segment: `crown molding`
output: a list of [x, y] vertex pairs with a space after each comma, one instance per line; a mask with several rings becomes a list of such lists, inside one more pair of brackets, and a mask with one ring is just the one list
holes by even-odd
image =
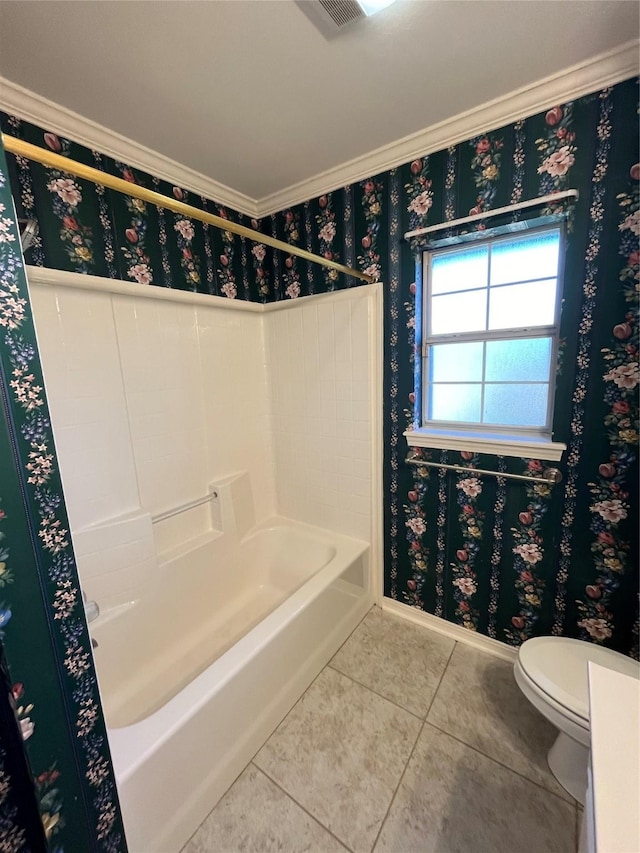
[[483, 133], [502, 127], [540, 112], [558, 103], [566, 102], [630, 78], [640, 71], [638, 56], [640, 42], [636, 39], [521, 88], [436, 124], [277, 192], [257, 200], [258, 218], [263, 217], [407, 163], [414, 159], [446, 148]]
[[0, 75], [0, 109], [38, 126], [59, 134], [89, 148], [100, 152], [166, 181], [252, 217], [257, 216], [257, 205], [254, 199], [206, 176], [33, 92]]
[[251, 217], [260, 218], [396, 167], [415, 159], [533, 115], [558, 103], [569, 101], [632, 77], [639, 72], [638, 50], [640, 42], [636, 39], [486, 103], [398, 140], [263, 198], [254, 199], [216, 181], [12, 82], [0, 76], [0, 109], [94, 149]]

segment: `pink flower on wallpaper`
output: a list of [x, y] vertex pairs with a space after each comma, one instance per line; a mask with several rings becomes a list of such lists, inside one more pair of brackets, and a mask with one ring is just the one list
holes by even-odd
[[333, 222], [328, 222], [322, 227], [318, 233], [320, 239], [330, 243], [334, 239], [336, 232], [336, 228]]
[[605, 640], [612, 636], [612, 632], [606, 620], [602, 618], [590, 618], [581, 620], [577, 624], [578, 626], [583, 628], [588, 632], [590, 636], [597, 640]]
[[428, 213], [433, 204], [432, 193], [425, 190], [413, 199], [409, 205], [408, 210], [422, 216]]
[[625, 218], [619, 226], [619, 231], [627, 230], [631, 230], [636, 236], [640, 236], [640, 211], [639, 209]]
[[144, 264], [137, 264], [128, 269], [128, 275], [134, 279], [140, 284], [145, 285], [151, 284], [152, 280], [152, 274], [148, 265], [143, 263]]
[[21, 734], [24, 741], [28, 740], [32, 735], [35, 729], [35, 725], [29, 717], [25, 717], [20, 720], [20, 724]]
[[299, 297], [300, 293], [300, 286], [297, 281], [293, 281], [286, 289], [285, 293], [288, 297], [293, 299]]
[[180, 219], [175, 223], [174, 228], [185, 240], [189, 241], [193, 240], [194, 234], [195, 234], [193, 225], [191, 221], [186, 219]]
[[224, 293], [226, 297], [232, 299], [236, 298], [237, 294], [237, 289], [235, 285], [231, 282], [226, 282], [221, 288], [222, 292]]
[[266, 247], [262, 244], [257, 244], [252, 247], [251, 251], [255, 259], [261, 264], [266, 255]]
[[372, 277], [375, 282], [379, 281], [380, 277], [380, 266], [375, 263], [368, 265], [363, 271], [365, 274]]
[[526, 543], [518, 546], [513, 549], [513, 552], [521, 556], [524, 561], [530, 564], [535, 564], [543, 559], [543, 554], [541, 551], [539, 546], [535, 543]]
[[427, 526], [425, 522], [420, 518], [411, 518], [406, 521], [406, 526], [412, 530], [415, 535], [420, 536], [424, 534], [427, 530]]
[[75, 207], [82, 201], [82, 195], [79, 187], [72, 179], [64, 178], [58, 178], [51, 181], [47, 184], [47, 188], [50, 192], [54, 192], [68, 205]]
[[627, 510], [624, 504], [618, 499], [595, 502], [591, 508], [591, 512], [596, 512], [605, 520], [612, 523], [616, 523], [621, 520], [627, 518]]
[[466, 577], [462, 577], [457, 579], [453, 581], [453, 585], [457, 587], [464, 595], [470, 596], [476, 593], [477, 587], [475, 581], [471, 578]]
[[457, 483], [457, 488], [463, 491], [468, 497], [475, 497], [482, 493], [482, 485], [479, 479], [473, 477], [462, 480]]
[[604, 375], [604, 380], [613, 381], [619, 388], [626, 389], [633, 389], [640, 383], [640, 368], [637, 362], [632, 362], [614, 368]]
[[545, 172], [554, 177], [560, 177], [566, 175], [569, 169], [575, 163], [575, 158], [569, 146], [563, 146], [544, 160], [542, 164], [538, 169], [538, 174]]

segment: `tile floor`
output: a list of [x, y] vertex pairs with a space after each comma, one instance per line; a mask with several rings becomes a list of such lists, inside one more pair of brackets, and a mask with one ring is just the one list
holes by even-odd
[[272, 853], [346, 853], [550, 853], [575, 853], [580, 814], [577, 806], [552, 777], [546, 765], [546, 753], [554, 738], [554, 730], [526, 701], [514, 683], [511, 664], [374, 608], [323, 670], [186, 845], [182, 853]]

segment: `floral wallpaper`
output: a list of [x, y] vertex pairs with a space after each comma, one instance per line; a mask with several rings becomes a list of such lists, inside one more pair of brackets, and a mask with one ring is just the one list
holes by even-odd
[[[14, 216], [6, 162], [0, 145], [0, 388], [3, 406], [0, 427], [0, 639], [6, 658], [10, 701], [26, 755], [47, 848], [62, 853], [97, 851], [119, 853], [126, 850], [115, 784], [62, 491], [29, 302], [18, 231]], [[82, 268], [93, 262], [96, 243], [93, 230], [82, 221], [80, 188], [63, 174], [47, 175], [47, 192], [51, 193], [61, 251]], [[27, 848], [16, 846], [10, 811], [4, 811], [5, 821], [0, 828], [10, 842], [7, 850]], [[0, 750], [8, 751], [7, 730], [3, 728]]]
[[[385, 592], [389, 597], [512, 645], [544, 633], [577, 637], [638, 656], [638, 320], [640, 214], [637, 81], [631, 80], [468, 140], [249, 224], [253, 229], [361, 269], [384, 282], [384, 486]], [[9, 699], [29, 766], [43, 831], [53, 851], [126, 850], [75, 568], [8, 185], [20, 218], [37, 218], [41, 232], [26, 257], [28, 263], [133, 282], [261, 302], [295, 298], [357, 285], [356, 281], [222, 231], [13, 156], [0, 159], [0, 376], [4, 405], [0, 428], [0, 638], [8, 660]], [[403, 238], [404, 232], [570, 188], [578, 189], [581, 197], [568, 218], [561, 338], [556, 385], [555, 438], [569, 445], [561, 463], [563, 482], [555, 487], [476, 476], [472, 469], [489, 468], [535, 478], [544, 467], [540, 460], [415, 449], [418, 459], [465, 464], [471, 474], [406, 465], [405, 429], [417, 421], [420, 398], [420, 340], [421, 257]], [[9, 115], [0, 114], [1, 130], [237, 222], [246, 218], [209, 200]], [[4, 850], [20, 849], [21, 830], [11, 801], [5, 742], [0, 743], [0, 831]], [[472, 230], [486, 230], [481, 219]]]
[[[76, 272], [120, 279], [145, 286], [154, 285], [247, 300], [266, 301], [272, 296], [271, 253], [263, 244], [252, 244], [236, 235], [112, 191], [12, 155], [7, 155], [15, 205], [20, 219], [36, 218], [41, 229], [33, 247], [26, 252], [27, 263]], [[38, 128], [16, 117], [0, 113], [0, 128], [5, 132], [143, 186], [233, 221], [249, 224], [242, 215], [183, 188], [175, 186], [49, 131]], [[261, 223], [251, 219], [251, 226], [260, 230]]]
[[[579, 637], [638, 657], [638, 294], [640, 221], [637, 81], [631, 80], [474, 138], [285, 210], [251, 226], [284, 241], [357, 267], [381, 279], [384, 286], [384, 482], [385, 593], [396, 600], [513, 645], [544, 633]], [[581, 194], [568, 219], [560, 351], [556, 384], [555, 438], [569, 445], [561, 463], [563, 482], [553, 487], [405, 465], [407, 449], [402, 432], [417, 421], [420, 399], [420, 341], [421, 257], [403, 238], [404, 232], [572, 187]], [[37, 218], [41, 234], [26, 258], [30, 263], [127, 280], [142, 286], [174, 287], [220, 296], [266, 302], [356, 286], [357, 282], [297, 258], [14, 157], [9, 157], [9, 176], [19, 216]], [[2, 291], [5, 375], [24, 465], [25, 488], [31, 490], [38, 546], [42, 551], [59, 651], [57, 666], [74, 684], [74, 705], [87, 785], [94, 791], [94, 815], [110, 840], [118, 835], [117, 807], [106, 794], [110, 771], [100, 758], [101, 716], [91, 697], [92, 672], [76, 614], [77, 590], [60, 496], [39, 373], [33, 368], [34, 348], [23, 329], [30, 324], [15, 251], [5, 257], [5, 279], [18, 282]], [[246, 221], [241, 214], [11, 116], [1, 115], [4, 131], [236, 221]], [[74, 797], [64, 793], [68, 767], [32, 759], [45, 825], [61, 834]], [[543, 468], [541, 460], [417, 449], [418, 458], [537, 477]], [[9, 559], [13, 517], [0, 553], [0, 625], [9, 642], [15, 619], [15, 561]], [[28, 749], [35, 748], [40, 722], [39, 686], [16, 677], [16, 709]], [[487, 226], [481, 219], [472, 229], [482, 232]]]
[[[545, 633], [578, 637], [638, 657], [638, 301], [640, 220], [637, 81], [631, 80], [423, 157], [271, 217], [270, 234], [298, 233], [307, 210], [316, 224], [307, 243], [324, 252], [329, 237], [333, 257], [353, 258], [360, 269], [381, 278], [384, 285], [384, 391], [385, 595], [512, 645]], [[420, 404], [420, 338], [421, 260], [419, 251], [402, 240], [404, 232], [572, 188], [578, 189], [581, 198], [568, 215], [561, 339], [557, 370], [554, 436], [569, 445], [561, 463], [562, 483], [552, 487], [406, 465], [407, 446], [402, 432], [418, 421]], [[544, 468], [541, 460], [509, 458], [476, 453], [414, 449], [417, 458], [538, 477]], [[281, 283], [271, 298], [292, 298], [356, 284], [350, 279], [327, 282], [322, 271], [313, 269], [311, 283], [299, 274], [295, 288], [281, 288], [290, 278], [273, 259], [274, 280]], [[350, 210], [338, 234], [326, 211]], [[467, 227], [482, 233], [490, 220]], [[553, 212], [551, 205], [535, 215]]]

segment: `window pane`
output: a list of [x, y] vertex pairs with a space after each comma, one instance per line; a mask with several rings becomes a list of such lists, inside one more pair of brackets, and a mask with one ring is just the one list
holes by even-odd
[[540, 234], [497, 243], [492, 247], [491, 262], [491, 285], [508, 283], [539, 278], [557, 277], [560, 239], [560, 231], [550, 231]]
[[471, 248], [452, 253], [436, 254], [432, 257], [431, 268], [431, 294], [438, 294], [487, 286], [488, 264], [488, 246]]
[[[516, 327], [527, 327], [554, 324], [556, 296], [556, 279], [549, 279], [544, 281], [492, 288], [490, 292], [489, 323], [489, 330]], [[469, 299], [470, 294], [465, 297]]]
[[485, 384], [483, 423], [511, 426], [545, 427], [546, 423], [547, 411], [548, 383], [538, 384]]
[[549, 380], [550, 361], [552, 348], [552, 338], [535, 338], [533, 339], [519, 339], [487, 342], [486, 357], [486, 368], [485, 377], [486, 381], [541, 381], [545, 382]]
[[470, 382], [482, 380], [483, 342], [471, 342], [470, 343], [448, 344], [437, 345], [429, 347], [429, 364], [430, 380], [434, 382]]
[[469, 331], [485, 330], [486, 326], [486, 309], [487, 289], [468, 293], [446, 295], [433, 297], [431, 301], [431, 334], [442, 334]]
[[481, 386], [470, 384], [435, 384], [430, 386], [430, 403], [428, 413], [429, 419], [479, 423], [480, 419], [481, 399]]

